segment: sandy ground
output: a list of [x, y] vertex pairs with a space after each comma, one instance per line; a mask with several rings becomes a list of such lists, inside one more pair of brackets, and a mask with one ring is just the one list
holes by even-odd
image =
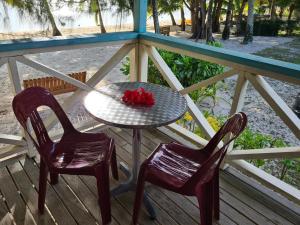
[[[109, 46], [107, 47], [96, 47], [92, 48], [53, 52], [30, 55], [29, 58], [33, 59], [59, 71], [66, 73], [81, 71], [87, 71], [89, 77], [99, 69], [121, 46]], [[249, 110], [250, 119], [253, 123], [253, 127], [258, 130], [265, 133], [270, 133], [276, 136], [282, 137], [292, 144], [299, 144], [297, 140], [289, 131], [286, 127], [272, 112], [265, 103], [250, 87], [246, 100], [246, 110]], [[11, 107], [11, 103], [13, 96], [6, 66], [1, 66], [0, 71], [0, 133], [15, 134], [20, 133], [19, 126], [13, 115]], [[241, 52], [252, 53], [291, 41], [293, 38], [277, 37], [255, 37], [254, 42], [248, 45], [240, 45], [241, 38], [232, 37], [229, 41], [222, 41], [223, 47]], [[297, 91], [296, 87], [292, 87], [287, 84], [281, 85], [276, 82], [272, 84], [279, 93], [283, 95], [282, 97], [289, 100], [289, 105], [292, 104], [292, 98]], [[127, 79], [120, 71], [122, 64], [120, 63], [109, 73], [104, 82], [112, 82], [123, 81]], [[18, 63], [20, 75], [25, 79], [37, 77], [46, 75], [40, 72]], [[234, 79], [226, 81], [227, 87], [221, 90], [221, 95], [228, 93], [227, 97], [229, 102], [234, 89]], [[68, 114], [76, 124], [77, 117], [85, 117], [82, 106], [78, 106], [76, 109]], [[216, 110], [219, 113], [226, 113], [228, 110], [228, 106], [220, 100]], [[174, 31], [171, 35], [183, 38], [188, 37], [188, 34]], [[69, 94], [58, 96], [61, 103]], [[271, 120], [276, 126], [272, 125], [270, 129], [264, 129], [264, 127], [270, 127]], [[257, 123], [258, 116], [263, 122]], [[271, 115], [268, 119], [266, 115]], [[276, 131], [281, 128], [281, 132]], [[265, 108], [261, 111], [261, 107]], [[275, 122], [272, 118], [276, 118]], [[209, 101], [207, 105], [209, 108]]]
[[[229, 40], [223, 41], [220, 34], [214, 34], [214, 36], [215, 40], [222, 43], [223, 48], [224, 48], [245, 53], [254, 53], [262, 50], [289, 42], [290, 42], [294, 39], [290, 37], [272, 37], [258, 36], [254, 37], [254, 41], [253, 42], [246, 45], [240, 44], [244, 38], [242, 37], [231, 36]], [[190, 37], [191, 36], [189, 33], [185, 32], [177, 31], [172, 31], [171, 35], [176, 37], [186, 39]], [[197, 42], [202, 43], [206, 42], [204, 41], [206, 40], [200, 40]]]

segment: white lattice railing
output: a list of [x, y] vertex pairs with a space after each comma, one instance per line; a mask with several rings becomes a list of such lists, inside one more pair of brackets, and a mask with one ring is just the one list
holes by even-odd
[[[188, 95], [191, 92], [215, 83], [229, 77], [238, 75], [237, 83], [231, 107], [230, 114], [234, 114], [242, 109], [245, 95], [249, 81], [294, 134], [298, 138], [300, 138], [300, 120], [265, 80], [263, 76], [300, 85], [300, 66], [293, 67], [284, 65], [277, 67], [271, 63], [262, 61], [262, 57], [258, 58], [259, 66], [252, 66], [253, 59], [247, 61], [247, 57], [234, 55], [223, 50], [222, 54], [213, 48], [186, 41], [188, 46], [193, 44], [194, 49], [190, 50], [180, 41], [177, 46], [174, 38], [156, 36], [144, 34], [139, 36], [132, 32], [100, 36], [86, 44], [82, 41], [72, 42], [53, 44], [53, 40], [44, 42], [44, 48], [42, 40], [36, 44], [40, 47], [35, 48], [32, 42], [19, 46], [15, 50], [10, 47], [14, 45], [0, 45], [0, 66], [7, 64], [10, 78], [15, 94], [22, 90], [22, 79], [19, 74], [16, 61], [63, 80], [80, 88], [65, 100], [62, 106], [66, 112], [71, 111], [76, 101], [83, 98], [86, 93], [94, 88], [123, 58], [130, 54], [131, 61], [130, 72], [131, 81], [147, 81], [147, 70], [148, 58], [149, 56], [171, 88], [180, 91], [185, 97], [188, 104], [188, 110], [196, 123], [202, 130], [208, 139], [214, 135], [214, 131], [197, 106]], [[123, 45], [85, 84], [39, 62], [30, 59], [25, 55], [40, 52], [67, 50], [74, 48], [83, 48], [98, 46], [112, 45], [113, 44]], [[241, 150], [233, 150], [232, 145], [226, 159], [226, 163], [238, 168], [259, 180], [268, 186], [299, 203], [300, 199], [300, 193], [297, 189], [270, 175], [245, 161], [249, 159], [294, 158], [300, 157], [300, 147], [291, 147], [271, 149]], [[156, 47], [200, 59], [226, 66], [226, 72], [184, 88], [159, 54]], [[27, 152], [24, 137], [0, 133], [0, 143], [10, 144], [16, 146], [6, 151], [4, 155], [0, 153], [0, 165], [5, 165]], [[160, 129], [164, 132], [176, 134], [196, 145], [205, 145], [208, 141], [175, 124]], [[58, 122], [53, 114], [46, 121], [46, 128], [50, 129]], [[35, 152], [29, 142], [29, 155], [33, 156]], [[86, 129], [96, 124], [82, 124], [82, 129]], [[286, 75], [284, 69], [292, 75]], [[291, 76], [298, 72], [298, 76]]]

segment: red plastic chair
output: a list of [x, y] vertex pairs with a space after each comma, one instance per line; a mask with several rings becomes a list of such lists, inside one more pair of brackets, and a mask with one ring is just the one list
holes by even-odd
[[[199, 150], [192, 149], [175, 142], [167, 144], [160, 144], [141, 166], [139, 174], [133, 217], [133, 224], [137, 225], [138, 217], [144, 190], [144, 186], [146, 181], [161, 187], [180, 194], [190, 196], [196, 196], [199, 204], [201, 225], [212, 225], [212, 214], [214, 213], [215, 219], [219, 220], [219, 168], [231, 141], [235, 139], [244, 129], [247, 123], [247, 116], [243, 113], [238, 113], [229, 119], [203, 149]], [[229, 139], [219, 150], [217, 147], [221, 140], [229, 134]]]
[[[45, 89], [38, 87], [32, 87], [25, 90], [15, 96], [12, 103], [14, 112], [18, 120], [32, 140], [41, 157], [40, 166], [39, 191], [38, 206], [40, 214], [44, 212], [44, 207], [48, 172], [50, 172], [50, 180], [52, 185], [58, 183], [58, 174], [85, 175], [91, 175], [96, 177], [99, 197], [99, 202], [103, 224], [108, 224], [111, 220], [109, 177], [109, 167], [111, 164], [112, 173], [114, 178], [118, 180], [118, 171], [117, 166], [115, 145], [113, 140], [102, 133], [82, 133], [76, 130], [73, 126], [63, 110], [50, 92]], [[41, 106], [48, 106], [55, 113], [61, 124], [64, 130], [64, 134], [59, 142], [53, 142], [50, 138], [41, 118], [37, 110]], [[27, 125], [29, 119], [35, 133], [36, 139], [29, 132]]]

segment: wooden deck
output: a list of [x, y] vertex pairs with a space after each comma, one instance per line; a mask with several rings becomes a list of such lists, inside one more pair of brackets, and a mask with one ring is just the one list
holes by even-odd
[[[58, 184], [53, 186], [48, 185], [46, 200], [46, 210], [44, 215], [39, 215], [37, 210], [38, 190], [39, 160], [27, 158], [0, 170], [0, 189], [1, 193], [0, 206], [0, 224], [20, 224], [24, 225], [33, 224], [55, 224], [70, 225], [81, 224], [85, 225], [94, 224], [101, 224], [100, 220], [99, 208], [97, 204], [97, 194], [95, 178], [86, 176], [73, 176], [65, 175], [61, 176]], [[244, 225], [257, 224], [261, 225], [274, 224], [290, 225], [299, 223], [288, 216], [281, 216], [269, 205], [265, 205], [254, 199], [237, 187], [230, 183], [222, 176], [220, 182], [221, 212], [221, 219], [214, 224], [227, 225], [239, 224]], [[149, 195], [156, 209], [157, 215], [157, 220], [150, 220], [144, 210], [140, 214], [140, 224], [181, 225], [194, 225], [199, 224], [199, 212], [197, 206], [197, 200], [194, 198], [181, 196], [153, 186], [148, 186]], [[133, 208], [134, 193], [128, 193], [112, 199], [112, 224], [129, 225], [131, 221], [131, 217]], [[110, 136], [115, 138], [117, 147], [118, 160], [131, 164], [131, 134], [129, 130], [111, 129], [106, 131]], [[155, 131], [144, 131], [143, 134], [142, 158], [145, 158], [156, 146], [160, 142], [170, 141], [169, 138]], [[111, 179], [111, 187], [115, 186], [119, 183]], [[124, 176], [120, 171], [120, 182], [125, 180]]]

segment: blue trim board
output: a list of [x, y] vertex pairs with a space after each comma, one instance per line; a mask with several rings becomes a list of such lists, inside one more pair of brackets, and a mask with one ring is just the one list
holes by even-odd
[[5, 52], [21, 50], [41, 48], [57, 47], [62, 46], [68, 46], [85, 44], [89, 44], [105, 42], [122, 41], [129, 40], [133, 40], [138, 38], [138, 33], [134, 32], [116, 32], [114, 33], [99, 34], [87, 35], [81, 35], [61, 37], [61, 36], [56, 37], [44, 38], [31, 38], [15, 40], [0, 41], [0, 52]]
[[134, 31], [139, 33], [143, 33], [146, 32], [146, 28], [147, 12], [147, 0], [134, 0]]
[[173, 37], [165, 36], [157, 34], [147, 32], [139, 35], [139, 38], [158, 43], [163, 44], [168, 46], [185, 50], [220, 59], [225, 60], [247, 66], [253, 67], [259, 69], [270, 71], [298, 79], [300, 79], [300, 65], [295, 64], [267, 58], [250, 54], [242, 53], [235, 51], [229, 50], [224, 48], [220, 48], [194, 42], [195, 41], [190, 41]]
[[169, 37], [152, 33], [122, 32], [117, 32], [113, 33], [88, 35], [45, 38], [35, 38], [15, 40], [0, 41], [0, 52], [5, 52], [40, 48], [44, 48], [64, 46], [80, 45], [98, 43], [112, 42], [116, 41], [135, 40], [140, 38], [169, 46], [220, 59], [243, 65], [273, 72], [298, 79], [300, 79], [300, 65], [285, 62], [262, 57], [221, 48], [211, 46], [173, 37]]

